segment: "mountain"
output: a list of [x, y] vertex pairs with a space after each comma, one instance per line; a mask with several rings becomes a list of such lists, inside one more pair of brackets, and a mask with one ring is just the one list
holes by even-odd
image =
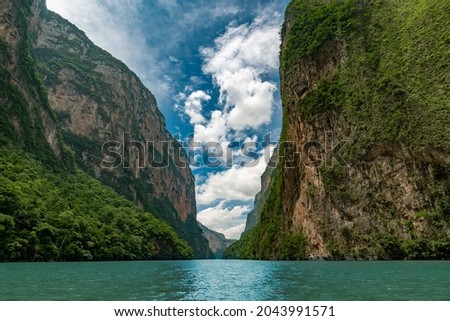
[[78, 166], [122, 195], [169, 223], [182, 238], [193, 248], [195, 256], [199, 258], [211, 256], [207, 241], [202, 235], [196, 220], [195, 183], [189, 167], [186, 154], [179, 144], [166, 129], [164, 119], [151, 92], [142, 84], [138, 77], [121, 62], [92, 43], [85, 34], [68, 21], [48, 10], [39, 0], [34, 7], [35, 22], [31, 24], [31, 38], [39, 72], [48, 90], [48, 99], [58, 118], [64, 139], [75, 152]]
[[200, 223], [199, 222], [199, 227], [200, 227], [202, 231], [202, 235], [208, 240], [209, 246], [214, 255], [214, 257], [220, 259], [222, 256], [222, 254], [226, 248], [236, 241], [237, 240], [232, 240], [228, 239], [221, 233], [211, 230], [205, 226]]
[[450, 70], [449, 52], [450, 44], [450, 3], [440, 0], [418, 1], [317, 1], [295, 0], [287, 8], [283, 27], [280, 63], [281, 87], [284, 114], [278, 168], [272, 179], [257, 225], [223, 254], [227, 257], [270, 259], [438, 259], [450, 257]]
[[[108, 140], [120, 140], [122, 133], [130, 132], [130, 140], [153, 141], [158, 147], [151, 151], [155, 154], [164, 155], [162, 142], [168, 141], [176, 151], [179, 146], [165, 128], [164, 121], [156, 106], [155, 99], [126, 66], [95, 46], [74, 26], [46, 9], [44, 1], [21, 0], [17, 1], [0, 0], [0, 148], [2, 152], [0, 164], [1, 179], [0, 192], [0, 261], [36, 260], [43, 261], [62, 260], [175, 259], [211, 256], [207, 240], [201, 236], [196, 220], [193, 178], [188, 167], [176, 166], [169, 162], [169, 167], [157, 168], [135, 165], [136, 153], [123, 157], [124, 166], [102, 166], [102, 161], [111, 160], [111, 154], [102, 153], [102, 144]], [[150, 212], [167, 221], [173, 228], [153, 216]], [[180, 151], [180, 164], [186, 156]]]

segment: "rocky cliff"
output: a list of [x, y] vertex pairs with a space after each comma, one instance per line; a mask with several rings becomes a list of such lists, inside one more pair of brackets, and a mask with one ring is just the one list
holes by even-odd
[[261, 177], [261, 191], [255, 196], [254, 207], [252, 211], [248, 213], [244, 233], [249, 231], [255, 227], [259, 221], [264, 204], [267, 198], [268, 192], [271, 185], [273, 176], [275, 176], [277, 171], [276, 162], [278, 158], [278, 153], [276, 149], [266, 169]]
[[288, 6], [282, 32], [281, 63], [282, 94], [284, 113], [282, 140], [288, 142], [289, 148], [279, 149], [283, 162], [279, 163], [279, 172], [273, 181], [258, 224], [247, 238], [232, 247], [234, 256], [252, 258], [287, 259], [321, 258], [334, 259], [399, 259], [450, 258], [450, 248], [450, 75], [449, 71], [450, 5], [447, 1], [434, 0], [421, 2], [409, 1], [315, 1], [295, 0]]
[[208, 257], [210, 253], [207, 242], [197, 225], [194, 180], [186, 160], [186, 156], [180, 146], [166, 129], [163, 116], [158, 109], [154, 96], [146, 89], [137, 76], [122, 63], [92, 43], [83, 32], [67, 21], [56, 14], [47, 10], [42, 1], [36, 1], [33, 7], [33, 17], [31, 27], [31, 37], [39, 71], [48, 90], [48, 99], [58, 118], [65, 141], [75, 151], [77, 164], [92, 176], [115, 189], [118, 193], [137, 203], [141, 207], [168, 222], [177, 232], [194, 250], [196, 257]]
[[215, 258], [219, 259], [222, 258], [222, 255], [225, 249], [235, 242], [237, 240], [232, 240], [228, 239], [221, 233], [211, 230], [205, 226], [200, 223], [199, 222], [199, 227], [200, 227], [202, 231], [202, 235], [208, 240], [209, 246]]
[[45, 9], [44, 2], [0, 0], [0, 233], [0, 261], [62, 261], [156, 259], [184, 259], [192, 257], [192, 249], [176, 235], [172, 228], [119, 195], [98, 181], [82, 172], [74, 161], [74, 152], [65, 144], [56, 115], [49, 103], [46, 88], [38, 72], [35, 57], [31, 49], [31, 41], [41, 18], [35, 12]]
[[15, 5], [10, 1], [2, 0], [0, 4], [0, 35], [1, 73], [0, 77], [2, 94], [1, 99], [2, 104], [0, 122], [2, 134], [28, 152], [32, 152], [50, 161], [60, 160], [66, 156], [61, 138], [57, 129], [57, 121], [55, 115], [48, 104], [47, 98], [43, 95], [39, 77], [36, 72], [34, 62], [30, 57], [29, 40], [26, 33], [28, 21], [27, 16], [29, 9], [26, 5], [22, 7]]

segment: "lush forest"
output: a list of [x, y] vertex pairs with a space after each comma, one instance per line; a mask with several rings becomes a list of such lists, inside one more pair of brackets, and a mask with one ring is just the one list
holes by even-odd
[[63, 170], [50, 169], [29, 155], [19, 151], [5, 143], [0, 149], [0, 261], [59, 261], [104, 260], [161, 259], [182, 259], [192, 257], [192, 251], [175, 233], [168, 225], [136, 207], [133, 203], [120, 196], [111, 189], [81, 172], [69, 173]]

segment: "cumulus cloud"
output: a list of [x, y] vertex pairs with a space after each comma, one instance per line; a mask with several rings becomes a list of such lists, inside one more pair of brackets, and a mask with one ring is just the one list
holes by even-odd
[[[240, 136], [236, 132], [252, 129], [257, 129], [262, 125], [270, 123], [272, 114], [275, 107], [274, 94], [277, 88], [276, 84], [262, 79], [264, 75], [278, 70], [279, 34], [281, 16], [277, 13], [268, 14], [264, 13], [250, 24], [237, 25], [229, 24], [223, 35], [215, 39], [213, 47], [199, 49], [204, 60], [203, 71], [206, 75], [211, 75], [215, 85], [218, 87], [220, 96], [219, 102], [223, 108], [212, 112], [207, 121], [202, 113], [202, 102], [207, 102], [212, 98], [202, 99], [200, 91], [193, 91], [192, 87], [187, 88], [191, 93], [181, 93], [175, 98], [178, 102], [185, 99], [183, 112], [190, 118], [190, 123], [194, 125], [195, 140], [201, 142], [230, 140], [231, 136]], [[180, 109], [178, 103], [176, 107]]]
[[240, 131], [249, 128], [255, 129], [264, 124], [270, 123], [273, 110], [273, 94], [276, 89], [276, 84], [266, 81], [262, 81], [255, 70], [251, 68], [243, 68], [234, 73], [224, 72], [216, 76], [216, 80], [220, 85], [221, 91], [221, 95], [225, 101], [226, 107], [229, 111], [227, 115], [227, 124], [231, 129]]
[[250, 206], [236, 206], [228, 208], [225, 201], [221, 201], [217, 206], [208, 208], [198, 213], [197, 219], [204, 225], [214, 230], [224, 234], [228, 239], [238, 239], [243, 231], [245, 227], [246, 217], [244, 215], [250, 211]]
[[[211, 117], [206, 123], [202, 122], [194, 125], [195, 140], [199, 142], [206, 142], [213, 141], [220, 142], [230, 140], [234, 137], [243, 136], [235, 133], [248, 129], [256, 129], [260, 126], [269, 122], [271, 118], [273, 109], [273, 94], [277, 87], [274, 83], [262, 80], [262, 74], [276, 71], [278, 67], [279, 29], [281, 21], [280, 15], [276, 14], [270, 15], [264, 14], [249, 24], [237, 25], [229, 25], [223, 35], [216, 39], [214, 47], [200, 49], [205, 61], [203, 68], [204, 72], [211, 75], [220, 92], [220, 100], [223, 104], [223, 111], [216, 110], [211, 113]], [[263, 156], [258, 161], [256, 166], [246, 166], [242, 167], [235, 165], [225, 171], [210, 174], [196, 189], [198, 205], [209, 205], [218, 200], [233, 201], [250, 201], [260, 189], [260, 178], [266, 167]], [[185, 114], [191, 114], [191, 108], [187, 107], [188, 97], [185, 104]], [[257, 137], [253, 136], [245, 141], [255, 141]], [[191, 117], [191, 124], [193, 119], [200, 119]]]
[[[196, 124], [205, 123], [206, 121], [202, 114], [203, 103], [208, 102], [212, 97], [203, 91], [198, 90], [191, 93], [186, 99], [184, 103], [184, 112], [189, 116], [191, 124]], [[181, 93], [180, 95], [183, 99], [184, 94]]]
[[252, 200], [261, 188], [261, 181], [260, 179], [267, 166], [263, 155], [259, 159], [245, 166], [233, 165], [230, 169], [220, 172], [210, 173], [204, 182], [196, 188], [196, 197], [198, 205], [210, 205], [218, 200], [231, 201], [248, 201]]
[[211, 95], [206, 100], [201, 91], [193, 91], [192, 87], [187, 88], [190, 92], [181, 93], [175, 97], [178, 102], [184, 99], [184, 108], [180, 108], [179, 103], [175, 106], [187, 115], [194, 126], [195, 141], [202, 142], [214, 141], [219, 142], [231, 140], [231, 136], [239, 136], [239, 132], [251, 129], [257, 129], [262, 125], [270, 123], [275, 106], [274, 93], [278, 87], [274, 82], [262, 80], [264, 75], [278, 70], [279, 34], [281, 16], [276, 13], [269, 14], [265, 13], [250, 24], [244, 24], [237, 26], [231, 23], [222, 35], [215, 39], [213, 47], [199, 49], [204, 60], [202, 71], [207, 75], [211, 75], [214, 83], [220, 91], [219, 105], [222, 105], [222, 110], [216, 110], [211, 113], [210, 117], [207, 121], [202, 113], [202, 102], [209, 102]]
[[265, 14], [254, 20], [253, 24], [245, 24], [238, 26], [230, 24], [224, 34], [215, 40], [215, 46], [212, 48], [202, 48], [201, 51], [207, 60], [204, 70], [208, 73], [219, 73], [225, 70], [230, 71], [237, 71], [243, 67], [250, 66], [260, 69], [278, 69], [278, 56], [280, 40], [279, 35], [279, 30], [281, 19], [280, 14], [269, 15]]
[[214, 142], [225, 143], [226, 141], [227, 131], [226, 120], [223, 116], [222, 112], [218, 110], [211, 112], [211, 117], [208, 123], [204, 125], [202, 124], [196, 124], [194, 128], [194, 137], [196, 142], [204, 143], [207, 142]]
[[175, 108], [188, 116], [190, 124], [194, 125], [194, 134], [195, 142], [201, 143], [212, 142], [227, 143], [226, 138], [228, 131], [226, 124], [226, 120], [223, 116], [223, 113], [219, 110], [212, 111], [208, 122], [202, 113], [203, 109], [203, 105], [207, 103], [211, 100], [211, 96], [202, 90], [196, 90], [198, 91], [193, 91], [188, 95], [184, 93], [180, 93], [175, 97], [176, 103]]
[[266, 73], [277, 71], [278, 65], [278, 57], [280, 41], [279, 30], [281, 19], [280, 14], [265, 15], [254, 20], [253, 24], [244, 24], [239, 26], [229, 25], [225, 33], [216, 39], [214, 47], [210, 48], [201, 48], [201, 53], [205, 61], [203, 68], [204, 73], [211, 75], [220, 92], [220, 101], [224, 104], [225, 116], [227, 120], [227, 125], [230, 129], [240, 131], [247, 129], [257, 129], [260, 125], [270, 123], [274, 105], [273, 98], [276, 87], [275, 83], [263, 80], [262, 76]]

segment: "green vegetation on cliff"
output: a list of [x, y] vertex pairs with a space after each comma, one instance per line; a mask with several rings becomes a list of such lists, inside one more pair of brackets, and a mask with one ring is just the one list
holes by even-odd
[[260, 220], [254, 228], [244, 233], [239, 241], [234, 243], [227, 248], [221, 257], [226, 258], [259, 259], [296, 260], [304, 259], [305, 251], [306, 241], [302, 234], [296, 232], [286, 233], [281, 237], [279, 237], [279, 231], [283, 230], [283, 223], [281, 196], [281, 185], [282, 181], [281, 170], [276, 170], [272, 179], [271, 187], [269, 191], [261, 213]]
[[320, 80], [314, 89], [300, 100], [286, 93], [283, 97], [283, 104], [294, 103], [305, 119], [311, 119], [319, 114], [335, 110], [342, 111], [359, 132], [354, 135], [353, 153], [358, 153], [370, 144], [379, 141], [404, 144], [414, 151], [428, 149], [449, 150], [450, 126], [441, 126], [450, 120], [450, 66], [449, 57], [450, 25], [448, 17], [450, 13], [450, 3], [440, 0], [418, 1], [358, 1], [354, 0], [338, 1], [298, 1], [290, 3], [286, 14], [291, 30], [284, 24], [285, 44], [280, 56], [282, 72], [286, 76], [299, 60], [316, 55], [321, 46], [328, 41], [340, 41], [344, 43], [345, 61], [338, 69]]
[[[229, 248], [224, 255], [230, 257], [269, 259], [316, 257], [321, 255], [335, 259], [353, 258], [410, 259], [450, 258], [450, 171], [448, 161], [450, 150], [450, 50], [450, 2], [441, 0], [414, 1], [374, 0], [323, 1], [293, 0], [286, 10], [286, 20], [283, 26], [280, 66], [284, 118], [281, 141], [292, 140], [289, 134], [306, 128], [319, 137], [323, 131], [332, 131], [336, 140], [345, 139], [348, 143], [343, 155], [349, 167], [335, 165], [316, 169], [315, 182], [309, 182], [305, 172], [280, 168], [281, 175], [272, 184], [258, 225]], [[308, 232], [315, 236], [306, 235], [304, 227], [292, 226], [294, 205], [299, 197], [310, 206], [304, 213], [295, 213], [297, 219], [308, 221]], [[315, 249], [309, 246], [313, 237]]]
[[[302, 0], [300, 1], [292, 1], [289, 5], [286, 11], [286, 19], [288, 22], [283, 25], [281, 33], [287, 44], [283, 49], [280, 59], [280, 69], [287, 70], [294, 67], [298, 60], [313, 55], [326, 41], [343, 35], [354, 29], [357, 20], [355, 20], [357, 8], [354, 1], [349, 0], [339, 1]], [[289, 33], [286, 32], [289, 27]]]
[[[4, 39], [0, 39], [0, 135], [27, 151], [32, 153], [52, 166], [62, 166], [72, 170], [74, 165], [72, 152], [63, 143], [61, 135], [57, 132], [54, 143], [59, 151], [57, 157], [45, 137], [45, 126], [57, 126], [55, 113], [50, 107], [46, 94], [46, 90], [36, 69], [36, 64], [31, 53], [27, 17], [30, 13], [30, 1], [20, 0], [13, 3], [13, 9], [16, 19], [16, 26], [22, 33], [16, 44], [14, 58], [11, 46]], [[44, 124], [43, 114], [48, 116], [50, 124]], [[15, 64], [13, 69], [7, 67], [14, 60]]]
[[70, 174], [63, 170], [49, 171], [41, 162], [9, 145], [0, 146], [0, 261], [60, 261], [105, 260], [162, 259], [184, 259], [192, 257], [192, 250], [175, 233], [167, 224], [155, 218], [151, 214], [139, 209], [131, 202], [118, 195], [111, 189], [80, 171]]

